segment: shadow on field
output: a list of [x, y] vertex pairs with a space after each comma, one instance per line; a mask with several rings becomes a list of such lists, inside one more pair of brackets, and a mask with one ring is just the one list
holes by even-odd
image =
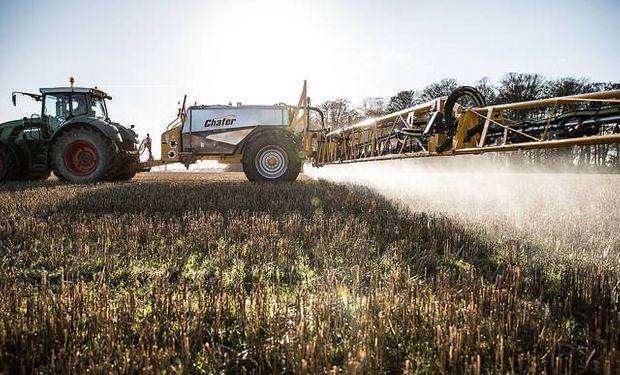
[[[243, 243], [265, 235], [255, 222], [265, 219], [268, 226], [275, 226], [266, 236], [293, 242], [306, 249], [324, 248], [329, 250], [319, 256], [308, 255], [311, 259], [319, 257], [343, 257], [342, 266], [353, 266], [369, 259], [385, 259], [410, 266], [414, 272], [433, 273], [443, 267], [458, 267], [474, 265], [486, 276], [493, 277], [500, 271], [495, 261], [493, 243], [466, 230], [457, 222], [445, 216], [415, 212], [415, 208], [403, 209], [368, 188], [350, 186], [323, 181], [311, 181], [275, 184], [261, 184], [245, 182], [146, 181], [137, 183], [109, 184], [81, 188], [74, 196], [39, 210], [41, 219], [58, 217], [71, 222], [91, 222], [97, 226], [97, 218], [104, 216], [122, 217], [131, 216], [130, 220], [120, 220], [118, 224], [130, 222], [139, 227], [141, 218], [159, 222], [177, 223], [181, 226], [192, 227], [184, 232], [192, 236], [203, 227], [209, 226], [208, 220], [221, 220], [221, 228], [228, 240]], [[323, 265], [323, 260], [315, 259]]]
[[46, 188], [62, 186], [64, 184], [56, 179], [48, 179], [50, 180], [40, 181], [0, 181], [0, 193], [7, 192], [21, 192], [39, 189], [42, 188]]

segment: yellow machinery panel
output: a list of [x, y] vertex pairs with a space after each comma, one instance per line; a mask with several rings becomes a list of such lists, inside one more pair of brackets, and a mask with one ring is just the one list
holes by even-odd
[[161, 138], [162, 162], [166, 164], [180, 162], [181, 160], [180, 155], [180, 151], [182, 148], [181, 139], [182, 141], [181, 134], [182, 124], [178, 124], [168, 130], [162, 134]]

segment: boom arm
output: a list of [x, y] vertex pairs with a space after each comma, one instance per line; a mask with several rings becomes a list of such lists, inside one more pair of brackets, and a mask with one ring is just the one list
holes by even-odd
[[[353, 125], [342, 127], [319, 138], [315, 165], [389, 159], [412, 158], [461, 154], [477, 154], [525, 149], [543, 149], [587, 145], [620, 143], [620, 90], [592, 93], [532, 101], [486, 106], [480, 93], [472, 87], [463, 87], [454, 91], [450, 96], [437, 99], [377, 118], [366, 119]], [[534, 118], [511, 119], [511, 115], [523, 110], [540, 115]]]

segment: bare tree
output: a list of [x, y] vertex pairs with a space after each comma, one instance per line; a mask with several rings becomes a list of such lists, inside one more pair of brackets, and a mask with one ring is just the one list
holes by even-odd
[[494, 85], [490, 78], [486, 77], [483, 77], [475, 83], [474, 87], [482, 94], [486, 101], [487, 105], [496, 103], [497, 98], [497, 89]]
[[337, 129], [349, 124], [349, 120], [354, 121], [359, 118], [359, 117], [356, 111], [350, 107], [350, 101], [343, 98], [337, 98], [339, 99], [329, 100], [318, 105], [318, 108], [323, 112], [325, 119], [325, 125], [332, 129]]
[[440, 97], [447, 96], [458, 87], [458, 82], [454, 79], [446, 78], [425, 87], [422, 91], [419, 96], [416, 100], [417, 103], [423, 103]]
[[361, 105], [358, 110], [362, 117], [378, 117], [384, 115], [386, 112], [386, 108], [385, 99], [378, 97], [371, 97], [363, 100]]
[[415, 98], [415, 94], [416, 94], [414, 90], [405, 90], [399, 92], [390, 98], [389, 102], [387, 106], [387, 112], [396, 112], [408, 108], [412, 106]]
[[615, 90], [620, 89], [620, 82], [595, 82], [597, 83], [592, 83], [588, 85], [588, 87], [587, 91], [590, 92], [597, 92], [602, 91]]
[[587, 79], [583, 78], [566, 77], [553, 80], [548, 80], [545, 85], [544, 90], [544, 97], [555, 97], [573, 95], [585, 93], [589, 91], [590, 87], [589, 81]]
[[498, 90], [499, 88], [498, 103], [504, 103], [517, 102], [540, 99], [544, 96], [545, 80], [543, 76], [538, 74], [520, 73], [511, 72], [507, 74], [500, 80]]
[[[543, 76], [538, 74], [520, 73], [511, 72], [505, 75], [500, 81], [498, 87], [499, 92], [497, 98], [497, 103], [507, 103], [527, 101], [540, 99], [544, 97], [545, 84], [545, 80]], [[536, 110], [520, 110], [516, 111], [507, 111], [510, 117], [514, 119], [521, 120], [531, 117], [540, 117], [544, 115], [544, 111]]]

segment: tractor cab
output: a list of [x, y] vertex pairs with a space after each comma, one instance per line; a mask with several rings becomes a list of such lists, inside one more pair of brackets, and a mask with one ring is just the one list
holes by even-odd
[[100, 90], [87, 88], [44, 88], [39, 90], [43, 96], [42, 117], [43, 121], [50, 133], [54, 133], [61, 125], [67, 121], [79, 118], [87, 118], [105, 121], [109, 121], [105, 100], [112, 98]]
[[74, 121], [85, 118], [108, 122], [109, 120], [105, 100], [112, 98], [101, 90], [88, 88], [74, 87], [57, 87], [55, 88], [40, 88], [40, 94], [35, 94], [20, 92], [14, 92], [12, 95], [12, 102], [16, 106], [16, 95], [21, 94], [33, 98], [34, 100], [42, 102], [41, 115], [33, 115], [29, 118], [24, 118], [24, 125], [32, 135], [37, 135], [39, 139], [47, 139], [60, 127], [66, 122], [70, 121]]

